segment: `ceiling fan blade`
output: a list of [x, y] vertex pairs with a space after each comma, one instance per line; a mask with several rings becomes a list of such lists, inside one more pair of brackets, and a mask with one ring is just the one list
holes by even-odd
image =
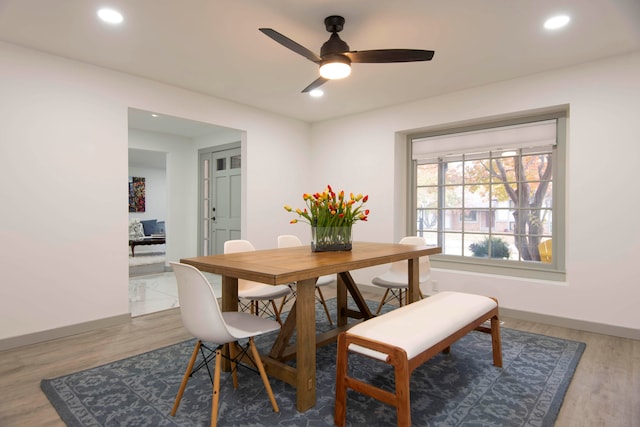
[[303, 88], [302, 93], [306, 93], [311, 91], [319, 87], [323, 84], [329, 80], [323, 77], [319, 77], [313, 82], [304, 89]]
[[316, 54], [303, 46], [285, 36], [274, 30], [269, 28], [260, 28], [259, 30], [264, 34], [285, 47], [303, 56], [311, 61], [319, 64], [321, 62], [321, 58]]
[[346, 56], [354, 63], [387, 63], [406, 62], [427, 61], [432, 59], [435, 52], [430, 50], [402, 49], [383, 49], [379, 50], [355, 51], [342, 53]]

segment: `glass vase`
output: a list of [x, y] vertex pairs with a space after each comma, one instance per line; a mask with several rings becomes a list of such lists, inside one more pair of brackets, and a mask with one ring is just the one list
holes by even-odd
[[311, 246], [312, 252], [339, 251], [350, 251], [352, 248], [352, 226], [330, 227], [320, 227], [312, 226], [312, 233]]

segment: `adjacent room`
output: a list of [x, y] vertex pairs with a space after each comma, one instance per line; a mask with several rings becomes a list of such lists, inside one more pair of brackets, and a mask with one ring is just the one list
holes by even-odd
[[3, 180], [0, 237], [0, 258], [5, 272], [0, 288], [0, 385], [9, 392], [0, 403], [0, 425], [444, 425], [640, 426], [640, 324], [637, 255], [640, 251], [640, 228], [633, 215], [640, 207], [634, 186], [640, 147], [640, 3], [635, 0], [401, 2], [316, 0], [150, 2], [3, 0], [0, 4], [0, 176]]

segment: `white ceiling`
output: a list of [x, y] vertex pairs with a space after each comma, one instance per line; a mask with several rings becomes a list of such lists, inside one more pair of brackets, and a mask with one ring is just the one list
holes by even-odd
[[[0, 40], [143, 77], [312, 122], [338, 117], [589, 61], [640, 49], [640, 0], [632, 0], [234, 0], [0, 0]], [[281, 46], [258, 31], [260, 27], [272, 28], [317, 53], [329, 36], [324, 27], [323, 18], [334, 14], [343, 15], [347, 21], [340, 36], [355, 50], [394, 48], [432, 49], [436, 52], [433, 61], [396, 64], [355, 64], [349, 78], [324, 84], [325, 96], [318, 100], [300, 92], [319, 75], [315, 64]], [[96, 10], [104, 4], [119, 9], [125, 16], [124, 24], [111, 28], [96, 19]], [[543, 20], [559, 11], [571, 15], [572, 21], [565, 29], [551, 33], [542, 29]]]

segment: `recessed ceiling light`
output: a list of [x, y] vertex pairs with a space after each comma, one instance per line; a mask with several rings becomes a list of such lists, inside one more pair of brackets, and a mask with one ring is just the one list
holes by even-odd
[[315, 97], [319, 97], [323, 96], [324, 92], [320, 89], [315, 89], [309, 92], [310, 96]]
[[546, 20], [544, 24], [544, 27], [549, 30], [552, 30], [561, 28], [565, 26], [569, 23], [570, 19], [571, 18], [567, 15], [557, 15]]
[[159, 115], [157, 114], [151, 114], [151, 116], [155, 118], [159, 117]]
[[100, 19], [105, 22], [111, 24], [119, 24], [123, 22], [123, 15], [119, 12], [113, 9], [104, 8], [99, 10], [98, 10], [97, 14]]

